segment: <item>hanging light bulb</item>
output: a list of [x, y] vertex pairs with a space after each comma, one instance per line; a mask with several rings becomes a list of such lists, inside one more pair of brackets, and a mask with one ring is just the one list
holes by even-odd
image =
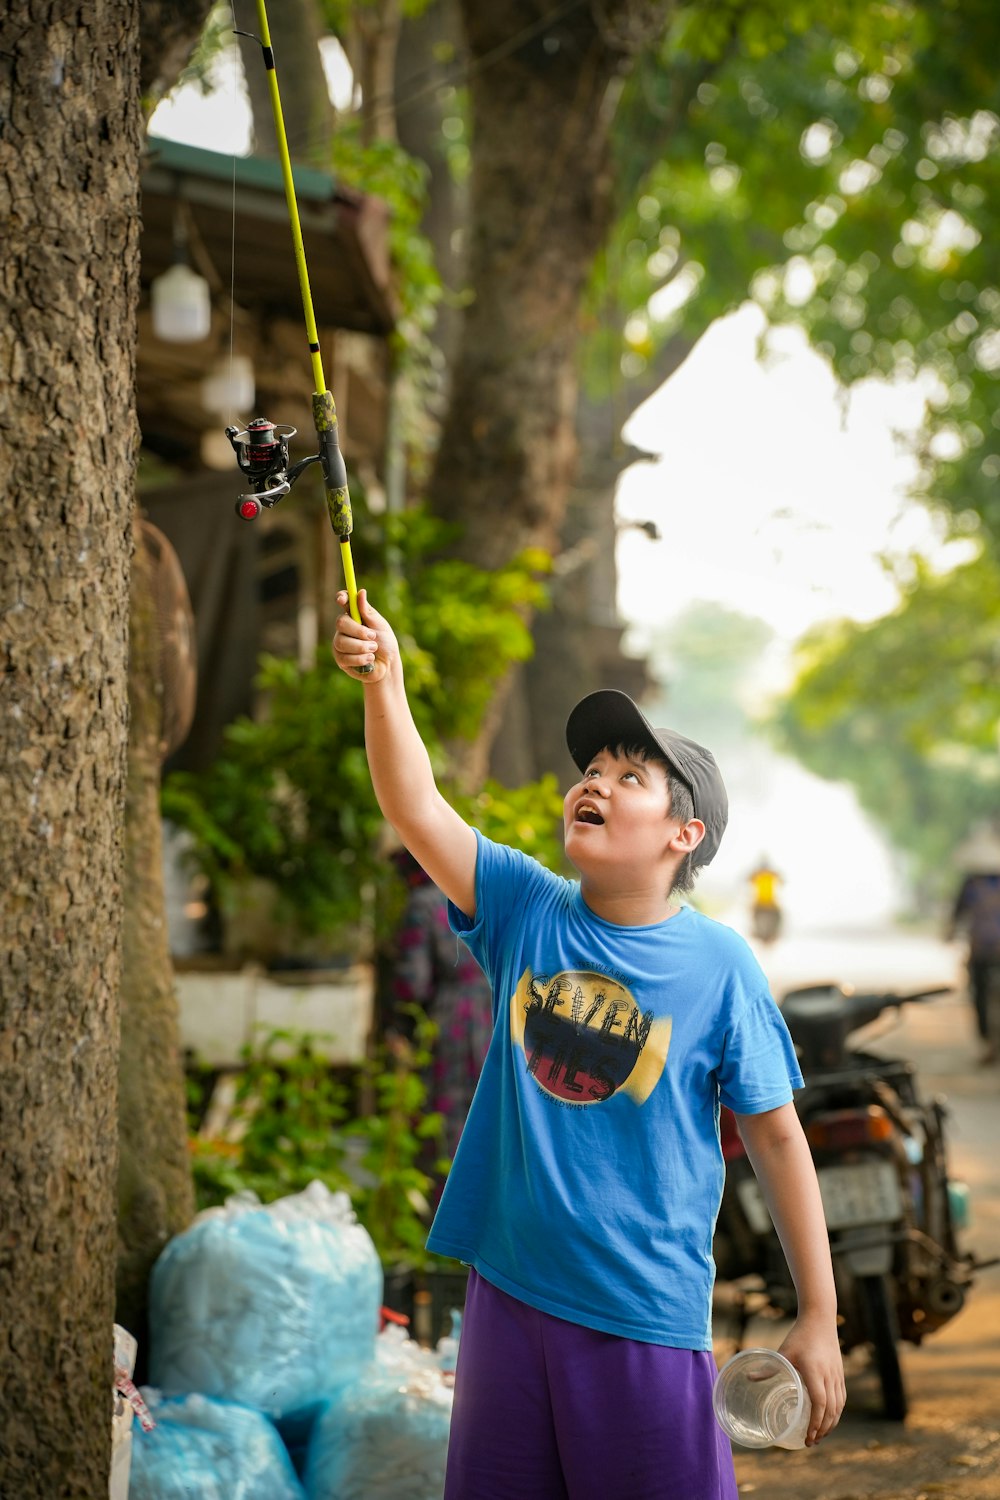
[[202, 403], [207, 411], [220, 417], [248, 415], [252, 409], [255, 397], [254, 367], [251, 359], [245, 355], [235, 355], [217, 360], [201, 382], [201, 395]]
[[207, 337], [211, 326], [211, 302], [209, 285], [205, 279], [192, 270], [188, 263], [186, 227], [179, 212], [175, 218], [173, 244], [173, 263], [167, 271], [152, 281], [151, 288], [151, 303], [153, 330], [157, 337], [166, 342], [197, 342]]

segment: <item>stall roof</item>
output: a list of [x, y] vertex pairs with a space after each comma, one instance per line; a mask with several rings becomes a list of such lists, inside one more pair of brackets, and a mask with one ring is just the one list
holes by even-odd
[[[264, 317], [300, 315], [301, 303], [280, 163], [261, 157], [235, 157], [150, 136], [142, 176], [142, 286], [146, 293], [152, 280], [171, 266], [179, 215], [188, 237], [191, 263], [219, 294], [233, 288], [236, 303]], [[394, 327], [396, 311], [391, 286], [387, 238], [388, 210], [381, 200], [345, 187], [327, 172], [296, 166], [293, 175], [317, 325], [386, 336]]]

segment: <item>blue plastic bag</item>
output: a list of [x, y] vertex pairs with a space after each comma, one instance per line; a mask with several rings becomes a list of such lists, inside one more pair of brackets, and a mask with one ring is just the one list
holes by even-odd
[[142, 1390], [156, 1424], [152, 1431], [134, 1430], [128, 1500], [304, 1500], [304, 1493], [278, 1434], [265, 1416], [249, 1408], [199, 1395], [167, 1399], [154, 1390]]
[[196, 1392], [244, 1403], [276, 1419], [316, 1407], [359, 1375], [373, 1357], [383, 1286], [381, 1265], [369, 1234], [357, 1223], [346, 1194], [333, 1194], [316, 1181], [302, 1193], [263, 1207], [252, 1194], [230, 1199], [224, 1208], [203, 1212], [187, 1231], [171, 1240], [153, 1267], [150, 1286], [150, 1380], [167, 1395]]
[[443, 1374], [438, 1358], [406, 1337], [401, 1328], [389, 1327], [377, 1339], [375, 1360], [353, 1385], [341, 1391], [318, 1417], [312, 1432], [304, 1478], [308, 1500], [440, 1500], [444, 1488], [445, 1466], [454, 1390]]

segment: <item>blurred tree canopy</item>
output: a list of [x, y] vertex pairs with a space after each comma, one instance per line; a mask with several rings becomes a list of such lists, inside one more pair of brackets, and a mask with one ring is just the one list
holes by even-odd
[[[439, 266], [457, 245], [439, 314], [454, 326], [436, 371], [458, 400], [427, 419], [426, 389], [408, 397], [427, 446], [423, 465], [410, 463], [434, 510], [466, 526], [465, 557], [500, 566], [527, 543], [568, 547], [594, 534], [593, 495], [613, 515], [615, 477], [636, 455], [619, 436], [630, 413], [678, 367], [713, 320], [753, 298], [772, 322], [801, 325], [847, 387], [870, 376], [922, 379], [928, 396], [917, 493], [994, 555], [1000, 534], [1000, 420], [994, 399], [1000, 362], [1000, 262], [997, 184], [1000, 136], [1000, 7], [980, 0], [729, 0], [553, 6], [545, 0], [501, 0], [487, 8], [461, 0], [327, 0], [323, 20], [340, 38], [363, 84], [357, 118], [342, 117], [333, 138], [338, 170], [391, 197], [395, 179], [410, 206], [396, 236], [400, 271], [426, 294], [407, 328], [425, 337], [435, 285], [413, 217], [423, 175], [431, 193], [425, 222]], [[905, 758], [915, 779], [946, 773], [973, 803], [980, 783], [957, 768], [956, 747], [989, 763], [979, 726], [991, 709], [971, 676], [995, 625], [988, 589], [971, 587], [992, 568], [987, 557], [949, 583], [916, 568], [897, 611], [876, 626], [833, 626], [805, 646], [801, 687], [787, 706], [787, 741], [816, 768], [855, 779], [866, 802], [887, 807], [904, 795], [894, 770]], [[897, 637], [919, 640], [935, 609], [957, 611], [947, 631], [966, 667], [915, 652], [908, 671]], [[561, 528], [575, 455], [584, 518], [575, 534]], [[546, 191], [569, 149], [570, 127], [594, 148]], [[581, 93], [589, 47], [599, 60], [602, 88]], [[833, 680], [823, 719], [831, 753], [818, 743], [817, 693]], [[545, 117], [525, 103], [559, 96], [571, 102]], [[935, 737], [935, 710], [943, 693], [954, 711]], [[847, 755], [867, 714], [868, 752]], [[912, 809], [892, 815], [901, 830], [923, 821]], [[871, 790], [881, 755], [887, 794]], [[859, 659], [873, 663], [870, 681], [856, 674]], [[848, 694], [861, 694], [852, 725]], [[575, 435], [566, 431], [575, 398]]]
[[753, 731], [752, 679], [763, 655], [774, 636], [770, 626], [764, 621], [707, 601], [691, 604], [667, 626], [653, 634], [648, 648], [653, 667], [665, 686], [659, 699], [654, 697], [646, 711], [655, 721], [664, 722], [660, 711], [673, 726], [717, 749], [738, 748]]
[[776, 715], [773, 724], [782, 742], [817, 774], [854, 784], [864, 807], [911, 860], [918, 894], [935, 899], [946, 892], [953, 877], [947, 858], [973, 822], [994, 814], [1000, 802], [1000, 761], [997, 754], [997, 725], [1000, 720], [1000, 567], [987, 551], [972, 561], [938, 577], [920, 563], [903, 586], [903, 601], [893, 613], [870, 623], [834, 622], [815, 629], [800, 644], [796, 686]]
[[[919, 494], [946, 509], [956, 528], [1000, 539], [1000, 421], [995, 393], [1000, 361], [1000, 71], [1000, 9], [987, 0], [903, 0], [891, 5], [859, 0], [820, 6], [801, 0], [796, 4], [681, 5], [662, 46], [639, 57], [615, 132], [621, 212], [592, 295], [595, 309], [613, 300], [622, 312], [621, 376], [643, 388], [673, 339], [690, 345], [711, 321], [752, 295], [773, 322], [800, 324], [846, 386], [869, 376], [927, 377], [929, 395]], [[592, 349], [591, 381], [613, 365], [611, 350]], [[650, 164], [652, 139], [669, 136], [669, 148]]]
[[[616, 133], [623, 207], [592, 290], [594, 317], [587, 382], [595, 388], [615, 369], [621, 409], [645, 393], [712, 321], [751, 295], [773, 324], [800, 324], [846, 386], [868, 377], [923, 378], [928, 397], [916, 495], [942, 510], [953, 533], [974, 535], [984, 554], [943, 578], [916, 561], [896, 563], [902, 603], [888, 617], [870, 624], [830, 623], [801, 644], [798, 680], [775, 719], [782, 743], [819, 774], [853, 783], [865, 807], [911, 859], [919, 893], [938, 894], [947, 880], [945, 860], [973, 820], [996, 810], [1000, 794], [997, 751], [1000, 422], [996, 395], [1000, 356], [1000, 253], [996, 226], [1000, 125], [1000, 77], [990, 61], [1000, 51], [1000, 11], [990, 4], [912, 3], [769, 6], [683, 6], [658, 55], [640, 58]], [[648, 135], [669, 130], [670, 149], [649, 171], [644, 168]], [[604, 314], [609, 304], [620, 309], [618, 326]]]

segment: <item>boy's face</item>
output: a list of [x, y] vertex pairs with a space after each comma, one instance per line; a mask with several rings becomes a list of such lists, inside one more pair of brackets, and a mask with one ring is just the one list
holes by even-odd
[[665, 862], [679, 863], [685, 851], [671, 849], [670, 842], [678, 837], [683, 825], [670, 814], [670, 799], [666, 771], [663, 764], [604, 749], [596, 754], [577, 783], [571, 786], [564, 799], [564, 833], [566, 854], [582, 876], [595, 875], [617, 866], [630, 868], [635, 875], [662, 868]]

